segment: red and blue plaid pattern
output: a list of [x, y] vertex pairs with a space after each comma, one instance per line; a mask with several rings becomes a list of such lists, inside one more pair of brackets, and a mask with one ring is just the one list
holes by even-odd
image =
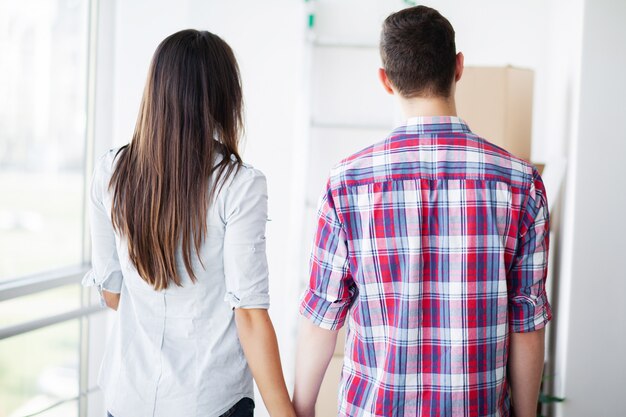
[[339, 416], [509, 416], [510, 406], [506, 373], [509, 332], [526, 332], [540, 329], [552, 318], [545, 291], [549, 231], [547, 197], [539, 174], [532, 166], [471, 133], [464, 121], [454, 117], [414, 118], [380, 142], [342, 161], [333, 171], [320, 202], [317, 229], [311, 257], [310, 284], [302, 298], [300, 312], [322, 328], [337, 329], [348, 319], [345, 353], [339, 397]]

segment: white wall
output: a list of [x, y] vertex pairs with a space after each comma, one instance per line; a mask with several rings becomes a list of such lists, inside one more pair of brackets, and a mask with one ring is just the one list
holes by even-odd
[[572, 161], [575, 176], [567, 191], [573, 209], [570, 234], [571, 244], [571, 267], [568, 274], [569, 318], [565, 335], [560, 341], [567, 345], [563, 369], [564, 378], [560, 394], [566, 396], [566, 401], [559, 409], [558, 415], [570, 417], [624, 415], [624, 389], [626, 385], [626, 302], [626, 271], [620, 261], [626, 252], [626, 223], [623, 218], [626, 211], [626, 188], [623, 181], [626, 176], [626, 132], [619, 126], [626, 113], [626, 83], [623, 77], [623, 70], [626, 66], [626, 53], [623, 47], [626, 43], [626, 2], [606, 0], [586, 0], [582, 38], [579, 108], [575, 125]]

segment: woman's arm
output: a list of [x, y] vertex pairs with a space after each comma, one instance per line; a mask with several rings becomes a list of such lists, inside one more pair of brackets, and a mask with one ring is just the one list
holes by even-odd
[[296, 417], [284, 380], [275, 332], [270, 318], [266, 309], [250, 309], [236, 308], [235, 313], [235, 319], [241, 344], [245, 355], [266, 407], [272, 417]]
[[115, 293], [104, 290], [102, 290], [102, 296], [107, 307], [117, 311], [119, 303], [120, 298], [120, 294], [119, 293]]
[[98, 288], [102, 302], [116, 311], [119, 301], [119, 297], [123, 284], [123, 275], [117, 252], [115, 233], [105, 202], [105, 194], [111, 167], [112, 153], [110, 152], [102, 157], [95, 168], [88, 200], [89, 219], [91, 238], [91, 264], [92, 268], [85, 276], [82, 281], [83, 286]]

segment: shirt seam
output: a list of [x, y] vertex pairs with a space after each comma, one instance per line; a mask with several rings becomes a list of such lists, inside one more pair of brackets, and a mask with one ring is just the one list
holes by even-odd
[[432, 181], [476, 181], [493, 182], [506, 185], [520, 192], [525, 192], [530, 190], [531, 186], [530, 184], [524, 184], [521, 186], [512, 184], [509, 182], [496, 179], [477, 178], [471, 177], [456, 178], [452, 177], [440, 178], [426, 177], [428, 176], [417, 177], [405, 176], [407, 177], [377, 179], [369, 181], [370, 180], [363, 181], [358, 184], [352, 185], [341, 184], [330, 188], [330, 192], [339, 192], [339, 191], [352, 189], [368, 185], [376, 184], [400, 182], [407, 181], [419, 181], [423, 180]]

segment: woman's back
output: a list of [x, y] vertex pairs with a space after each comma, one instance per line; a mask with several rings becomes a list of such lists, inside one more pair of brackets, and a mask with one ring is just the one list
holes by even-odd
[[[94, 270], [85, 278], [85, 284], [96, 283], [97, 277], [107, 275], [110, 282], [102, 283], [107, 287], [116, 285], [114, 281], [123, 277], [119, 307], [119, 318], [112, 332], [103, 363], [99, 383], [104, 389], [109, 410], [113, 415], [186, 416], [219, 416], [236, 400], [253, 395], [252, 378], [239, 343], [232, 308], [269, 308], [264, 230], [267, 217], [267, 198], [265, 178], [261, 172], [243, 164], [240, 169], [228, 180], [207, 211], [207, 234], [197, 257], [191, 258], [196, 280], [194, 284], [184, 267], [180, 248], [176, 254], [182, 280], [181, 286], [171, 285], [159, 292], [141, 278], [128, 256], [127, 238], [117, 234], [113, 237], [100, 235], [101, 240], [92, 242], [103, 259], [93, 259]], [[107, 189], [118, 150], [112, 150], [102, 158], [95, 174], [92, 187], [92, 206], [103, 210], [92, 210], [92, 222], [110, 222], [111, 193]], [[119, 270], [110, 269], [119, 264]]]

